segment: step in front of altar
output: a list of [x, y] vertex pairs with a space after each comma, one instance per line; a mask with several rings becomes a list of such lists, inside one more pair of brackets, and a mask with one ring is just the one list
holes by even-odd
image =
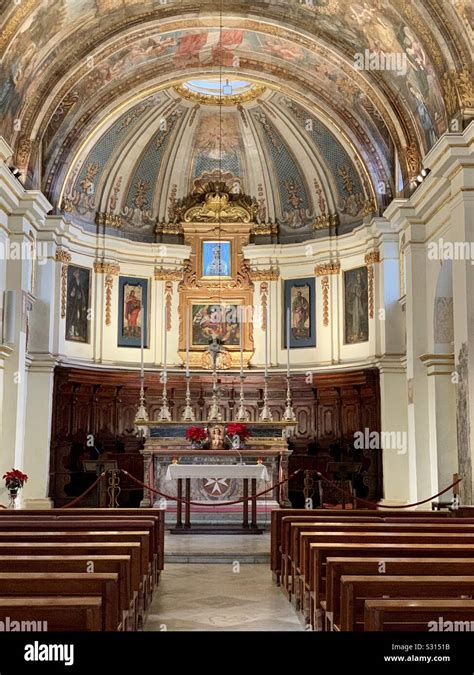
[[[208, 502], [204, 501], [199, 505], [191, 505], [191, 522], [194, 524], [241, 524], [243, 519], [243, 509], [242, 504], [237, 504], [226, 506], [213, 506], [216, 502]], [[257, 521], [259, 526], [265, 528], [270, 527], [271, 511], [280, 508], [279, 504], [274, 500], [259, 500], [257, 503]], [[174, 527], [176, 523], [176, 502], [168, 501], [166, 508], [165, 523]], [[156, 501], [153, 506], [160, 509], [160, 501]], [[250, 501], [249, 503], [249, 517], [251, 512]], [[184, 504], [183, 506], [183, 520], [184, 518]]]

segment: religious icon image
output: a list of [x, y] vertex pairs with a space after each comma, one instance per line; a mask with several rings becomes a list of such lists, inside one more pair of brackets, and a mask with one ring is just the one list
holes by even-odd
[[301, 288], [295, 287], [292, 290], [291, 317], [291, 331], [295, 339], [309, 338], [310, 322], [309, 286], [302, 286]]
[[124, 325], [123, 327], [124, 335], [130, 337], [141, 337], [142, 321], [142, 303], [141, 299], [142, 289], [139, 285], [126, 284], [124, 288]]
[[118, 338], [118, 346], [129, 346], [140, 347], [142, 340], [142, 330], [143, 332], [143, 340], [145, 347], [147, 343], [147, 295], [148, 283], [145, 279], [125, 277], [120, 277], [119, 282], [119, 315]]
[[367, 267], [363, 267], [344, 272], [345, 315], [345, 343], [351, 343], [363, 342], [368, 340], [368, 292], [367, 271]]
[[290, 342], [290, 348], [315, 346], [315, 318], [314, 295], [314, 279], [300, 279], [302, 280], [285, 281], [285, 303], [284, 326], [284, 347], [286, 348], [287, 322], [289, 314], [290, 328], [289, 332]]
[[85, 343], [88, 343], [88, 318], [90, 283], [90, 270], [72, 265], [69, 265], [67, 271], [67, 296], [66, 329], [65, 336], [66, 340]]
[[202, 251], [202, 260], [203, 278], [209, 278], [230, 277], [232, 273], [231, 270], [231, 246], [229, 241], [204, 241]]
[[192, 328], [191, 333], [193, 346], [206, 346], [216, 341], [227, 346], [238, 346], [240, 343], [240, 324], [238, 318], [237, 305], [219, 305], [193, 304], [191, 314]]

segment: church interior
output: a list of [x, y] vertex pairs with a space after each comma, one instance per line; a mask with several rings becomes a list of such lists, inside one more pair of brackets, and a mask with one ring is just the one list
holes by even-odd
[[0, 7], [0, 441], [0, 626], [43, 621], [50, 631], [245, 631], [376, 632], [445, 630], [443, 622], [474, 622], [474, 302], [474, 112], [472, 4], [462, 0], [5, 0]]

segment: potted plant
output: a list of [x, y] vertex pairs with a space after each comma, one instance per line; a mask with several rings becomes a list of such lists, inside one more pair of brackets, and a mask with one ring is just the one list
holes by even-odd
[[5, 485], [9, 492], [10, 496], [10, 500], [9, 507], [14, 509], [15, 505], [15, 501], [18, 495], [18, 490], [22, 488], [24, 484], [28, 479], [28, 476], [19, 470], [17, 469], [12, 469], [12, 470], [4, 474], [3, 478], [5, 481]]
[[185, 435], [186, 439], [191, 442], [193, 448], [201, 448], [203, 442], [207, 437], [205, 429], [201, 427], [195, 426], [191, 426], [187, 428]]
[[227, 425], [227, 434], [231, 440], [231, 444], [232, 448], [238, 449], [244, 446], [246, 440], [250, 435], [247, 425], [240, 423], [231, 423]]

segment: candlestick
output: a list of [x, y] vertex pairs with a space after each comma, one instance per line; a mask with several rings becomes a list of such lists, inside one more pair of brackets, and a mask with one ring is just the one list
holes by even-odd
[[164, 345], [163, 350], [164, 348], [163, 363], [163, 377], [165, 384], [167, 379], [167, 337], [166, 314], [166, 303], [164, 303], [163, 310], [163, 329], [164, 333], [163, 340]]
[[186, 376], [188, 379], [190, 374], [189, 367], [189, 356], [190, 346], [189, 323], [189, 307], [186, 308], [185, 325], [185, 333], [186, 355]]
[[242, 308], [239, 308], [239, 312], [240, 338], [240, 376], [242, 379], [243, 375], [243, 331], [242, 312]]
[[266, 315], [265, 336], [264, 342], [265, 352], [265, 360], [264, 371], [265, 379], [267, 378], [268, 374], [268, 306], [265, 311], [266, 311]]
[[286, 339], [287, 357], [287, 375], [288, 379], [290, 376], [290, 308], [287, 308], [287, 319], [286, 323], [287, 333]]
[[190, 380], [189, 373], [186, 376], [186, 388], [185, 407], [182, 414], [182, 421], [195, 421], [195, 417], [194, 412], [191, 405]]
[[140, 377], [142, 383], [144, 379], [144, 332], [143, 317], [143, 313], [142, 315], [142, 319], [140, 331], [141, 331], [140, 339], [141, 353], [141, 364]]

